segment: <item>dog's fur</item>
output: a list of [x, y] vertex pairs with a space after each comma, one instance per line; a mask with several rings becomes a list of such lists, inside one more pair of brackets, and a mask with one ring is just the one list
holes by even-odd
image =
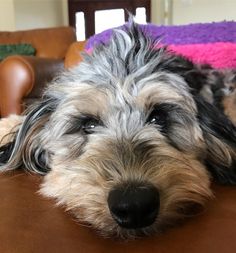
[[[116, 30], [109, 44], [96, 46], [91, 54], [84, 54], [84, 60], [79, 66], [61, 75], [49, 85], [41, 101], [29, 108], [22, 123], [16, 127], [12, 134], [0, 149], [0, 159], [2, 171], [22, 167], [45, 176], [40, 192], [47, 196], [56, 198], [58, 203], [65, 206], [67, 210], [72, 211], [79, 221], [90, 224], [104, 235], [131, 238], [139, 235], [160, 231], [186, 216], [193, 206], [203, 206], [212, 195], [210, 184], [212, 178], [220, 183], [235, 185], [236, 181], [236, 128], [226, 116], [213, 105], [205, 101], [200, 94], [207, 78], [193, 63], [179, 56], [175, 56], [162, 47], [154, 49], [155, 42], [142, 33], [135, 23], [131, 23], [128, 30]], [[107, 202], [110, 191], [118, 186], [122, 187], [134, 182], [145, 186], [150, 184], [158, 189], [160, 196], [160, 207], [158, 216], [152, 225], [137, 229], [128, 229], [120, 227], [112, 217]], [[7, 124], [3, 120], [0, 124], [1, 131]]]
[[235, 126], [236, 124], [236, 70], [220, 70], [216, 71], [208, 66], [204, 66], [206, 67], [201, 68], [202, 74], [206, 77], [206, 81], [200, 93], [209, 103], [213, 104], [226, 115], [232, 121]]

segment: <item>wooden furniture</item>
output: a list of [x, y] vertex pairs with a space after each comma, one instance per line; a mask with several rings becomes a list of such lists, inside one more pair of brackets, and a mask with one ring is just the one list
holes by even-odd
[[127, 242], [120, 241], [115, 238], [103, 238], [93, 229], [80, 224], [68, 213], [64, 212], [63, 208], [56, 206], [54, 200], [50, 199], [46, 199], [37, 193], [42, 177], [33, 175], [17, 170], [17, 171], [0, 174], [0, 253], [97, 253], [236, 253], [236, 187], [214, 185], [213, 189], [215, 196], [208, 204], [206, 210], [200, 215], [191, 218], [182, 224], [175, 227], [162, 234], [150, 236]]
[[134, 16], [136, 12], [136, 8], [143, 7], [147, 10], [146, 11], [147, 22], [150, 22], [150, 11], [151, 9], [150, 0], [68, 0], [69, 22], [70, 26], [76, 27], [76, 13], [79, 12], [84, 12], [85, 22], [85, 32], [86, 38], [87, 38], [95, 34], [95, 11], [99, 10], [118, 9], [123, 9], [128, 11], [125, 11], [125, 21], [129, 20], [128, 19], [128, 12], [132, 13]]

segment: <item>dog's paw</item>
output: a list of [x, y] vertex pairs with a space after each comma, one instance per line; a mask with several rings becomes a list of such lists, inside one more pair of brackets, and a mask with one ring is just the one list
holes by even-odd
[[24, 117], [23, 116], [15, 115], [10, 115], [10, 116], [6, 118], [2, 118], [0, 121], [0, 146], [1, 146], [7, 143], [11, 140], [11, 136], [13, 136], [9, 133], [13, 132], [14, 133], [19, 127], [23, 121]]

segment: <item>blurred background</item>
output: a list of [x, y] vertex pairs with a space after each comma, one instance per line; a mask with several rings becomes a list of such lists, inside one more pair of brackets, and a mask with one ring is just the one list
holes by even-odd
[[[0, 0], [0, 31], [11, 31], [60, 26], [64, 26], [71, 25], [71, 21], [74, 17], [70, 17], [69, 6], [77, 6], [78, 12], [76, 12], [74, 26], [76, 26], [77, 36], [78, 40], [82, 40], [86, 38], [85, 26], [85, 22], [90, 23], [94, 22], [94, 29], [91, 33], [97, 33], [108, 28], [120, 25], [125, 22], [125, 10], [128, 3], [139, 2], [143, 4], [150, 2], [150, 22], [157, 24], [174, 25], [194, 23], [229, 20], [227, 21], [236, 20], [236, 0], [151, 0], [147, 1], [143, 0], [140, 1], [136, 0], [131, 1], [125, 0], [118, 0], [114, 1], [104, 0], [100, 1], [94, 0], [93, 1], [87, 0]], [[85, 5], [100, 6], [94, 15], [94, 21], [91, 15], [86, 17], [86, 13], [78, 8]], [[147, 10], [141, 6], [136, 9], [136, 18], [138, 23], [145, 23], [146, 19]], [[114, 3], [114, 9], [109, 6], [109, 9], [101, 10], [101, 5], [105, 5], [109, 2]], [[116, 5], [118, 2], [121, 7], [123, 3], [124, 8], [117, 8]]]

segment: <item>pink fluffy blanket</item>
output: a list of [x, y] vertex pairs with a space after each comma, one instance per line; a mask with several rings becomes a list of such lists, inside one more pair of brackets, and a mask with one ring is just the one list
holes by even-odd
[[189, 59], [196, 63], [203, 64], [210, 64], [212, 67], [220, 69], [231, 69], [236, 68], [236, 45], [235, 43], [225, 42], [217, 42], [219, 43], [200, 44], [178, 45], [169, 45], [168, 48], [175, 53], [184, 56]]

